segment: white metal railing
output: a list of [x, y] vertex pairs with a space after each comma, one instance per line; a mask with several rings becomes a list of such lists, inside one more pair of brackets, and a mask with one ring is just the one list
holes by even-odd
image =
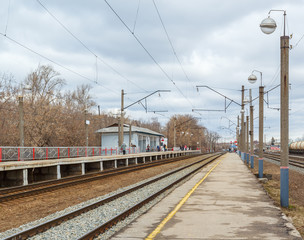
[[[112, 148], [90, 147], [0, 147], [0, 162], [8, 161], [43, 160], [53, 159], [68, 158], [85, 157], [98, 156], [117, 155], [122, 154], [119, 148]], [[126, 153], [129, 154], [138, 153], [138, 150], [135, 146], [130, 148], [126, 148]]]

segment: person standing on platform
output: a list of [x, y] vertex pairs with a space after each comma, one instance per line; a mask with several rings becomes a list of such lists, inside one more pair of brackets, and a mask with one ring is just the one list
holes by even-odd
[[122, 150], [124, 156], [126, 153], [126, 145], [124, 142], [121, 146], [121, 150]]

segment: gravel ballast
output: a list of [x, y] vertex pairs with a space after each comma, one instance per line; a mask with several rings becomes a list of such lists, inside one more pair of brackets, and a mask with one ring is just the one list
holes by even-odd
[[[75, 239], [79, 237], [115, 216], [129, 207], [153, 194], [191, 171], [196, 167], [193, 166], [181, 171], [145, 187], [138, 190], [97, 208], [89, 212], [83, 214], [77, 217], [51, 229], [43, 233], [37, 235], [30, 239]], [[67, 213], [101, 200], [147, 181], [146, 180], [130, 186], [123, 188], [111, 193], [82, 203], [51, 215], [33, 222], [23, 225], [18, 228], [12, 229], [2, 233], [0, 233], [0, 238], [4, 238], [23, 230], [34, 226]], [[127, 219], [134, 218], [133, 214]], [[148, 205], [156, 204], [152, 202]], [[156, 178], [157, 177], [153, 177], [148, 180]]]

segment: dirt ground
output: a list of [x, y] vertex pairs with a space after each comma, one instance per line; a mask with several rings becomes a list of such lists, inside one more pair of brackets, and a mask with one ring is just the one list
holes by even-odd
[[118, 189], [135, 183], [170, 170], [193, 162], [198, 160], [198, 157], [189, 159], [147, 169], [135, 172], [112, 177], [87, 183], [56, 190], [47, 193], [43, 193], [35, 196], [12, 200], [8, 202], [0, 203], [0, 232], [2, 232], [12, 228], [18, 227], [23, 224], [42, 218], [55, 212], [60, 211], [70, 206], [72, 206], [96, 197], [109, 193]]
[[[289, 208], [281, 208], [286, 215], [292, 219], [294, 225], [300, 233], [303, 239], [304, 237], [304, 175], [290, 169], [289, 172]], [[264, 160], [264, 174], [272, 174], [272, 179], [263, 184], [264, 188], [270, 196], [274, 201], [277, 206], [280, 207], [280, 167], [277, 165], [271, 163]], [[258, 161], [259, 160], [255, 159], [253, 173], [256, 174], [258, 173]]]

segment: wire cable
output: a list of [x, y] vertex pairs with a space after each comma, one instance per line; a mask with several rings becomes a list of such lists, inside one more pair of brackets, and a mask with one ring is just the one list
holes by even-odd
[[95, 57], [101, 62], [104, 64], [121, 77], [127, 81], [131, 82], [134, 86], [138, 87], [138, 88], [147, 91], [135, 83], [124, 76], [110, 65], [110, 64], [107, 63], [102, 59], [95, 53], [82, 41], [65, 26], [53, 13], [44, 6], [40, 0], [36, 0], [38, 3], [58, 24], [62, 27], [74, 38], [86, 49]]
[[302, 36], [298, 41], [292, 48], [293, 49], [297, 47], [300, 41], [304, 38], [304, 33]]
[[0, 36], [1, 35], [9, 40], [14, 43], [18, 45], [23, 48], [24, 48], [33, 53], [39, 56], [56, 65], [78, 76], [82, 78], [92, 82], [114, 93], [119, 95], [119, 93], [105, 86], [95, 82], [95, 81], [73, 70], [45, 56], [32, 49], [17, 41], [7, 35], [4, 34], [0, 32]]
[[172, 83], [180, 93], [190, 104], [193, 108], [193, 104], [190, 101], [184, 94], [172, 79], [167, 73], [160, 65], [152, 55], [143, 44], [139, 39], [132, 31], [124, 21], [119, 15], [108, 2], [107, 0], [104, 0], [105, 2], [112, 11], [117, 17], [120, 21], [131, 34], [135, 39], [138, 43], [144, 50], [147, 54], [163, 73], [167, 78], [168, 80], [172, 82]]
[[[157, 6], [155, 2], [155, 0], [152, 0], [154, 5], [159, 18], [165, 33], [172, 49], [173, 53], [179, 64], [184, 74], [189, 82], [192, 83], [184, 69], [178, 56], [177, 55], [177, 54], [170, 38], [167, 30], [165, 26], [159, 11]], [[192, 85], [194, 88], [194, 89], [196, 88]]]
[[137, 21], [139, 12], [140, 4], [140, 0], [138, 0], [138, 5], [136, 15], [134, 24], [133, 29], [133, 33], [134, 33]]
[[11, 0], [9, 0], [8, 8], [7, 19], [5, 30], [5, 35], [6, 35], [8, 27], [9, 20], [10, 10]]

